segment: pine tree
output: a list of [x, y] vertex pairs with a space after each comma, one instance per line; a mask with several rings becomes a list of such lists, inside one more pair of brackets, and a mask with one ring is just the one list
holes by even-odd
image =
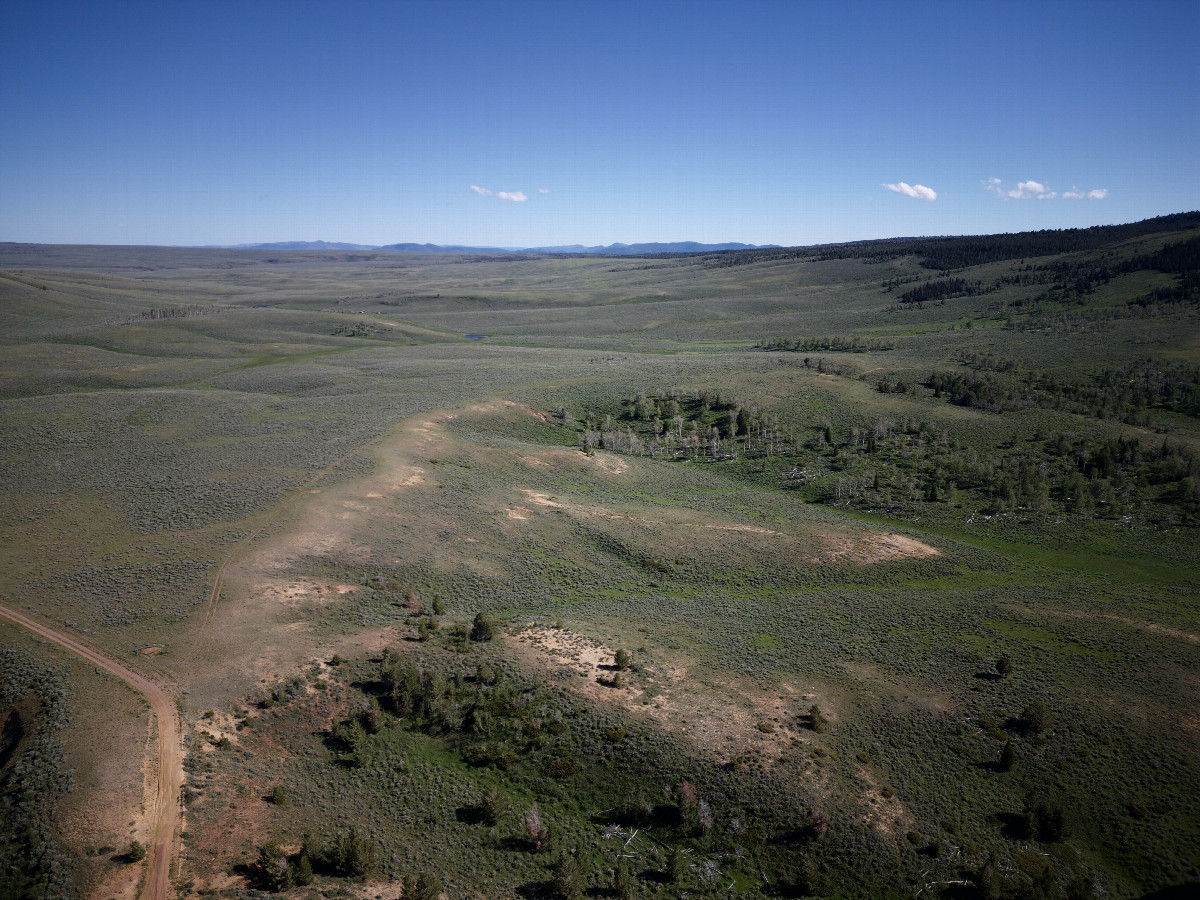
[[404, 893], [409, 900], [437, 900], [442, 891], [442, 885], [437, 876], [429, 873], [422, 872], [416, 879], [413, 885], [414, 891], [410, 894]]
[[632, 900], [634, 893], [634, 887], [627, 867], [623, 862], [617, 866], [614, 878], [614, 892], [618, 900]]
[[1007, 772], [1011, 770], [1015, 763], [1015, 751], [1011, 739], [1008, 739], [1001, 753], [999, 761], [999, 770], [1003, 772]]
[[306, 886], [311, 884], [314, 878], [311, 857], [303, 846], [292, 868], [294, 883], [299, 886]]
[[1002, 655], [996, 660], [995, 667], [997, 672], [1002, 679], [1007, 678], [1013, 673], [1013, 665], [1007, 655]]
[[491, 641], [494, 636], [494, 625], [480, 612], [475, 617], [471, 634], [471, 640], [478, 642], [482, 642]]
[[257, 860], [258, 880], [266, 890], [275, 892], [286, 890], [292, 887], [294, 883], [294, 873], [286, 855], [274, 842], [269, 842], [259, 847]]
[[551, 885], [551, 895], [557, 900], [577, 900], [581, 895], [581, 880], [578, 865], [573, 856], [564, 852], [559, 858], [555, 865]]
[[677, 847], [672, 847], [668, 853], [665, 868], [665, 873], [668, 880], [674, 884], [678, 884], [683, 878], [686, 871], [686, 862], [683, 855]]

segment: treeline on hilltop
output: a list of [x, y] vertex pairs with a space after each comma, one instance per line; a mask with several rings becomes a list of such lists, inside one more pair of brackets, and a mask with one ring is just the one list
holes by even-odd
[[1200, 366], [1183, 362], [1165, 363], [1147, 360], [1128, 366], [1104, 370], [1085, 380], [1074, 380], [1032, 371], [1008, 375], [1016, 370], [1016, 361], [976, 354], [971, 361], [975, 368], [964, 371], [934, 371], [927, 379], [926, 386], [933, 389], [935, 398], [944, 395], [954, 404], [997, 412], [1037, 407], [1072, 412], [1104, 420], [1113, 419], [1135, 425], [1150, 425], [1152, 410], [1164, 410], [1200, 419]]
[[960, 269], [987, 263], [1068, 253], [1099, 250], [1109, 245], [1159, 233], [1200, 227], [1200, 212], [1188, 212], [1153, 218], [1129, 224], [962, 237], [902, 238], [796, 248], [766, 249], [722, 252], [705, 258], [705, 265], [714, 268], [798, 259], [832, 260], [837, 259], [862, 259], [873, 262], [881, 262], [908, 256], [919, 257], [923, 268], [941, 271]]
[[1130, 306], [1137, 305], [1144, 308], [1154, 305], [1200, 300], [1200, 236], [1188, 240], [1167, 244], [1158, 251], [1140, 254], [1124, 260], [1115, 260], [1111, 252], [1098, 259], [1074, 262], [1060, 261], [1037, 267], [1027, 266], [1025, 272], [1000, 278], [997, 283], [1050, 284], [1049, 289], [1037, 296], [1013, 301], [1010, 307], [1035, 306], [1048, 302], [1072, 302], [1094, 293], [1098, 287], [1108, 284], [1115, 277], [1142, 271], [1155, 271], [1178, 276], [1176, 284], [1157, 287], [1129, 301]]
[[[1007, 307], [1019, 314], [1008, 322], [1008, 328], [1025, 331], [1050, 329], [1056, 331], [1094, 330], [1105, 327], [1114, 320], [1179, 314], [1182, 305], [1200, 303], [1200, 236], [1170, 243], [1157, 250], [1121, 259], [1113, 249], [1083, 260], [1055, 260], [1040, 264], [1029, 263], [1012, 272], [998, 276], [989, 283], [955, 277], [921, 281], [920, 276], [901, 276], [883, 281], [881, 286], [885, 293], [890, 293], [905, 285], [921, 282], [900, 294], [899, 301], [910, 308], [928, 302], [940, 305], [950, 299], [989, 294], [1006, 287], [1045, 286], [1040, 293], [1021, 296], [1009, 301]], [[1087, 305], [1087, 298], [1119, 276], [1154, 271], [1177, 277], [1173, 283], [1157, 285], [1129, 299], [1122, 305]]]
[[756, 343], [755, 349], [775, 351], [809, 352], [818, 351], [845, 352], [872, 352], [893, 350], [896, 346], [895, 341], [887, 341], [879, 339], [852, 337], [836, 337], [779, 338], [763, 339]]

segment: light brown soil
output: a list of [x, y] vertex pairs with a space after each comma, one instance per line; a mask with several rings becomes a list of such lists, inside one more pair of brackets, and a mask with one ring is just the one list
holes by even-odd
[[[645, 525], [688, 528], [694, 528], [767, 535], [784, 536], [783, 532], [745, 524], [720, 524], [656, 519], [609, 512], [603, 507], [569, 504], [551, 499], [546, 493], [527, 489], [522, 489], [529, 503], [539, 506], [556, 509], [566, 509], [581, 516], [602, 518], [612, 520], [625, 520]], [[528, 516], [520, 516], [517, 518], [528, 518]]]
[[941, 554], [937, 549], [914, 539], [891, 533], [868, 532], [870, 533], [831, 534], [826, 537], [824, 548], [818, 559], [869, 564], [911, 557], [929, 557]]
[[[727, 761], [752, 753], [775, 759], [800, 745], [811, 743], [813, 735], [800, 726], [800, 718], [816, 700], [815, 693], [799, 691], [792, 685], [782, 685], [780, 695], [771, 695], [730, 680], [719, 683], [696, 684], [685, 666], [666, 665], [642, 666], [637, 671], [621, 673], [624, 686], [617, 688], [601, 684], [596, 678], [612, 679], [615, 651], [568, 629], [532, 627], [504, 638], [517, 657], [529, 665], [547, 672], [562, 684], [598, 702], [619, 704], [632, 712], [650, 718], [661, 727], [680, 734], [697, 747], [708, 750]], [[836, 714], [829, 709], [826, 717], [835, 722]], [[760, 723], [772, 730], [760, 730]], [[828, 701], [820, 703], [825, 711]]]

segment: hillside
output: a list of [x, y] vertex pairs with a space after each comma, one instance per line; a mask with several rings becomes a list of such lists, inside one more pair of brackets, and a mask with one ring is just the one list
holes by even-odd
[[1037, 233], [639, 255], [431, 253], [327, 245], [308, 250], [0, 245], [1, 603], [114, 664], [99, 667], [0, 617], [0, 864], [22, 895], [134, 897], [144, 868], [130, 842], [151, 843], [155, 718], [113, 671], [145, 677], [177, 700], [186, 757], [172, 883], [177, 896], [242, 896], [259, 887], [296, 896], [487, 896], [1082, 897], [1139, 898], [1200, 885], [1197, 668], [1200, 663], [1200, 212], [1123, 225]]

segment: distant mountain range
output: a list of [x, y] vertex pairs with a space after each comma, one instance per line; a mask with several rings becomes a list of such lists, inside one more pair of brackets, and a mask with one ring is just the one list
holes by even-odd
[[780, 245], [754, 245], [734, 242], [709, 244], [687, 241], [683, 242], [626, 244], [616, 243], [605, 246], [564, 245], [557, 246], [517, 248], [480, 247], [410, 243], [399, 243], [379, 246], [325, 241], [289, 241], [283, 242], [224, 245], [214, 245], [224, 249], [378, 251], [448, 253], [536, 253], [559, 254], [632, 255], [660, 253], [689, 253], [731, 250], [772, 249]]

